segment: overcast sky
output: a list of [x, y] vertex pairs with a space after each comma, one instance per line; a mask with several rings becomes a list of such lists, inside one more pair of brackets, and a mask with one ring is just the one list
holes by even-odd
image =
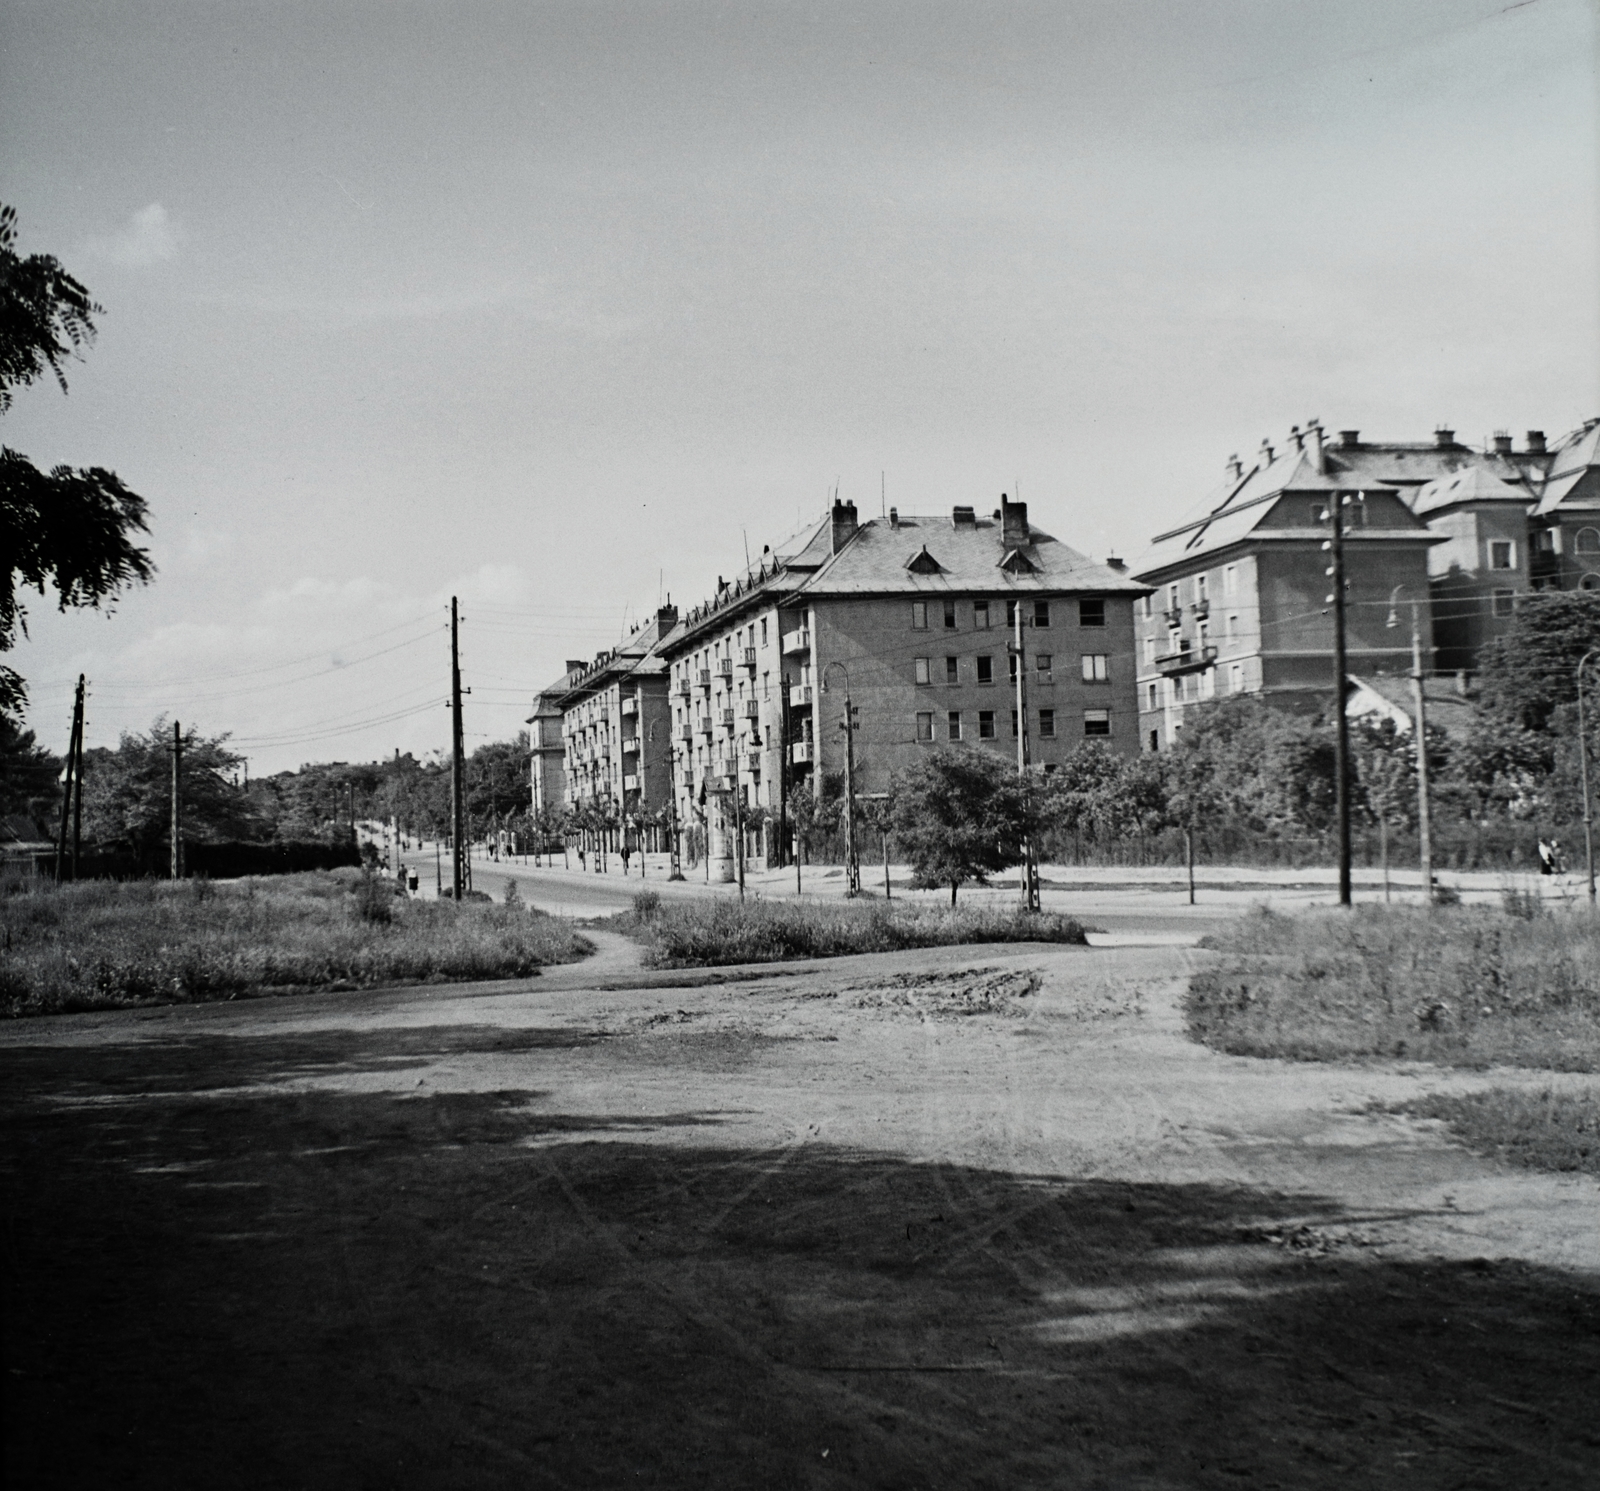
[[0, 15], [0, 197], [19, 208], [23, 252], [55, 252], [105, 306], [100, 339], [61, 393], [44, 383], [20, 395], [0, 437], [39, 463], [106, 464], [149, 500], [157, 579], [106, 617], [32, 608], [33, 636], [11, 658], [33, 686], [32, 726], [64, 749], [73, 678], [88, 673], [92, 746], [165, 712], [236, 738], [255, 772], [446, 745], [447, 597], [463, 597], [469, 744], [520, 729], [532, 692], [671, 595], [687, 604], [822, 508], [833, 485], [865, 511], [942, 512], [1020, 489], [1034, 521], [1081, 551], [1134, 554], [1217, 481], [1227, 457], [1312, 416], [1383, 439], [1426, 439], [1440, 422], [1476, 443], [1500, 428], [1560, 433], [1600, 411], [1595, 6], [1583, 0], [1056, 0], [1047, 4], [761, 4], [39, 3], [11, 0]]

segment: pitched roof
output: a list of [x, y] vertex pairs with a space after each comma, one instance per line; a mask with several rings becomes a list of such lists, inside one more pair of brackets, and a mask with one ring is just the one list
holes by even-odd
[[1495, 467], [1504, 465], [1489, 458], [1479, 464], [1461, 468], [1449, 476], [1437, 479], [1404, 494], [1404, 499], [1414, 512], [1420, 516], [1460, 504], [1483, 501], [1512, 503], [1527, 508], [1535, 498], [1524, 482], [1514, 483], [1505, 479], [1508, 473]]
[[[1066, 590], [1094, 593], [1139, 595], [1149, 589], [1124, 574], [1084, 555], [1030, 524], [1027, 545], [1005, 545], [1002, 524], [992, 518], [956, 523], [949, 517], [900, 516], [897, 520], [873, 519], [861, 524], [848, 542], [799, 587], [797, 598], [875, 594], [1038, 593]], [[924, 564], [908, 567], [925, 550], [938, 564], [937, 572]], [[1026, 560], [1028, 567], [1004, 562], [1014, 554]]]
[[1565, 437], [1554, 447], [1535, 512], [1541, 515], [1549, 513], [1571, 496], [1584, 503], [1600, 499], [1600, 419], [1594, 419]]

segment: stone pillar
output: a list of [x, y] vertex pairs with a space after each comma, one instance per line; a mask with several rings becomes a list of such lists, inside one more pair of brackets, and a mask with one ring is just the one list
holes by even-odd
[[710, 880], [715, 883], [731, 883], [736, 877], [734, 854], [734, 831], [728, 799], [724, 794], [708, 795], [708, 812], [707, 825]]

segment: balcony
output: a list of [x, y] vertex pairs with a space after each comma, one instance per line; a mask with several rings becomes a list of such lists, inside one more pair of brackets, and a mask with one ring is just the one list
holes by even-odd
[[801, 741], [793, 744], [790, 749], [792, 762], [797, 765], [806, 764], [811, 764], [815, 761], [814, 748], [814, 743], [810, 741]]
[[685, 742], [692, 742], [694, 735], [694, 726], [686, 721], [682, 725], [678, 727], [676, 734], [677, 738]]
[[1201, 598], [1191, 605], [1190, 609], [1194, 617], [1198, 620], [1204, 620], [1209, 618], [1210, 612], [1209, 598]]
[[730, 708], [725, 708], [720, 713], [720, 720], [721, 724], [724, 729], [732, 730], [735, 725], [735, 711]]
[[813, 685], [803, 684], [790, 687], [790, 707], [803, 707], [810, 706], [813, 701]]
[[1168, 627], [1173, 628], [1180, 626], [1183, 618], [1183, 609], [1180, 605], [1165, 609], [1162, 613]]
[[703, 689], [709, 691], [711, 687], [712, 679], [711, 671], [708, 669], [699, 669], [697, 677], [698, 686]]
[[811, 640], [808, 628], [803, 627], [783, 634], [781, 641], [781, 649], [783, 654], [809, 653]]
[[742, 665], [753, 673], [757, 667], [757, 649], [753, 647], [743, 648]]
[[760, 716], [760, 704], [758, 700], [751, 699], [744, 701], [742, 710], [743, 716], [748, 719], [757, 720]]
[[625, 774], [623, 778], [623, 787], [625, 792], [638, 792], [640, 789], [640, 777], [636, 774]]
[[731, 657], [722, 657], [717, 660], [716, 672], [725, 680], [731, 679], [733, 668], [733, 661]]
[[755, 775], [760, 775], [762, 771], [763, 754], [759, 751], [752, 751], [747, 753], [747, 765], [749, 772]]
[[681, 697], [687, 699], [691, 694], [691, 684], [687, 676], [679, 680], [675, 688], [675, 692]]
[[621, 743], [621, 750], [624, 755], [635, 755], [639, 753], [640, 747], [640, 736], [634, 735], [623, 739]]
[[638, 714], [638, 702], [636, 698], [629, 698], [622, 701], [621, 708], [621, 717], [625, 719], [630, 718], [636, 718]]
[[708, 715], [699, 717], [698, 726], [699, 733], [709, 736], [714, 733], [714, 723], [712, 717]]
[[1215, 663], [1219, 651], [1214, 645], [1208, 644], [1193, 649], [1186, 641], [1176, 652], [1158, 656], [1155, 660], [1155, 666], [1163, 675], [1173, 676], [1202, 671]]

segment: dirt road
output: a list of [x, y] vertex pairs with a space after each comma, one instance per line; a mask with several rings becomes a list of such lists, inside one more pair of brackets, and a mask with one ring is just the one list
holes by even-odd
[[1501, 1170], [1455, 1149], [1434, 1127], [1366, 1111], [1373, 1102], [1492, 1079], [1415, 1067], [1300, 1067], [1219, 1057], [1183, 1039], [1175, 999], [1202, 953], [1176, 948], [974, 947], [706, 976], [638, 973], [630, 946], [603, 933], [597, 960], [528, 982], [38, 1020], [0, 1030], [6, 1128], [8, 1473], [15, 1486], [1368, 1487], [1571, 1486], [1600, 1483], [1600, 1186]]

